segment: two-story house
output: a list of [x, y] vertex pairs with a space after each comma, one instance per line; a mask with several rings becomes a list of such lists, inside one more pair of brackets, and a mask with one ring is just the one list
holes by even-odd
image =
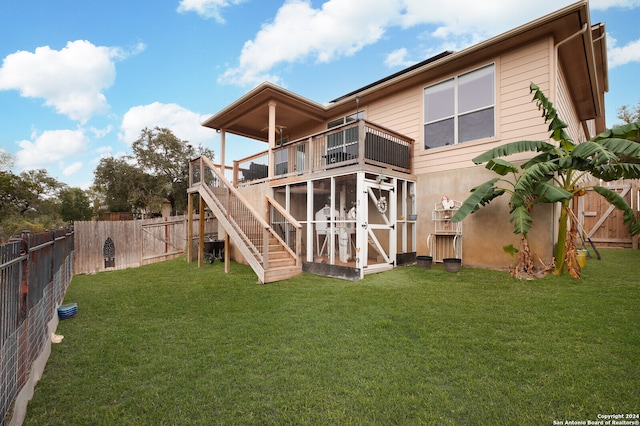
[[[574, 140], [582, 141], [604, 130], [604, 97], [608, 82], [604, 24], [591, 25], [587, 1], [581, 1], [461, 51], [442, 53], [322, 105], [270, 83], [263, 83], [202, 123], [221, 134], [220, 166], [202, 157], [192, 162], [191, 206], [198, 193], [227, 234], [231, 257], [252, 265], [262, 283], [284, 278], [302, 270], [353, 279], [415, 260], [415, 255], [432, 254], [437, 261], [445, 257], [461, 257], [467, 266], [507, 268], [511, 260], [501, 247], [520, 242], [511, 230], [507, 205], [495, 202], [458, 224], [449, 223], [446, 209], [467, 198], [470, 189], [494, 176], [490, 172], [470, 159], [496, 146], [516, 140], [548, 140], [548, 130], [528, 91], [531, 81], [539, 85], [567, 121]], [[551, 261], [557, 215], [551, 206], [535, 206], [535, 225], [529, 236], [533, 251], [545, 261]], [[233, 167], [225, 164], [226, 134], [233, 134], [265, 142], [265, 151], [234, 162]]]

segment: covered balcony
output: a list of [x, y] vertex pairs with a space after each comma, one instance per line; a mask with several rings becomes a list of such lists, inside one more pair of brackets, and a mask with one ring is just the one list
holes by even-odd
[[[393, 131], [361, 119], [353, 122], [282, 144], [274, 148], [234, 162], [233, 171], [233, 182], [237, 186], [268, 181], [275, 185], [281, 184], [283, 180], [306, 180], [312, 175], [316, 177], [337, 172], [364, 170], [369, 166], [377, 171], [397, 172], [411, 174], [412, 170], [412, 158], [413, 140]], [[271, 165], [272, 174], [268, 173]]]
[[[366, 119], [368, 96], [352, 95], [335, 100], [327, 104], [319, 104], [270, 83], [263, 83], [204, 122], [203, 126], [214, 129], [220, 134], [220, 150], [217, 154], [218, 163], [226, 170], [233, 167], [232, 183], [237, 186], [266, 182], [277, 185], [290, 180], [303, 180], [312, 175], [336, 173], [339, 168], [341, 174], [346, 168], [391, 174], [412, 175], [413, 139]], [[234, 161], [226, 161], [227, 137], [230, 133], [256, 141], [265, 142], [265, 150]], [[233, 140], [234, 147], [243, 144]]]

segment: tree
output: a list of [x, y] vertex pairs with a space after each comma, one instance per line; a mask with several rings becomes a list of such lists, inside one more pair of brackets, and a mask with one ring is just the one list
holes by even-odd
[[10, 154], [3, 150], [0, 150], [0, 171], [8, 171], [13, 165], [13, 158]]
[[[557, 241], [555, 249], [555, 274], [562, 274], [567, 264], [573, 277], [579, 277], [579, 268], [575, 259], [575, 222], [569, 211], [573, 198], [584, 194], [586, 188], [582, 186], [587, 174], [605, 181], [640, 177], [640, 144], [635, 142], [640, 128], [640, 122], [631, 123], [608, 130], [582, 143], [574, 143], [565, 130], [569, 126], [560, 119], [557, 111], [538, 87], [532, 83], [529, 87], [538, 108], [542, 111], [545, 122], [549, 123], [550, 137], [555, 143], [543, 141], [523, 141], [508, 143], [488, 151], [473, 159], [474, 164], [486, 164], [486, 168], [495, 172], [498, 176], [472, 189], [471, 193], [451, 220], [457, 222], [503, 194], [509, 194], [510, 220], [514, 228], [514, 233], [522, 235], [525, 249], [520, 261], [526, 264], [525, 271], [530, 272], [528, 265], [532, 265], [528, 250], [527, 235], [533, 223], [531, 209], [538, 203], [560, 203], [560, 212]], [[623, 212], [623, 220], [633, 236], [640, 233], [640, 225], [631, 208], [619, 194], [603, 186], [591, 186], [605, 200]], [[536, 156], [519, 167], [502, 158], [524, 152], [539, 152]], [[513, 180], [506, 179], [509, 174]]]
[[72, 188], [68, 187], [61, 190], [59, 194], [60, 202], [60, 213], [64, 222], [73, 222], [77, 220], [91, 220], [93, 213], [90, 200], [86, 193], [81, 188]]
[[169, 129], [156, 127], [152, 130], [146, 128], [141, 131], [141, 135], [132, 145], [132, 149], [138, 164], [148, 174], [158, 179], [155, 186], [158, 195], [167, 199], [171, 204], [173, 210], [186, 208], [188, 180], [188, 174], [189, 160], [195, 156], [195, 149], [185, 141], [179, 140]]
[[139, 192], [139, 187], [146, 178], [144, 173], [136, 167], [128, 163], [126, 158], [105, 157], [101, 159], [94, 172], [94, 190], [104, 196], [104, 202], [112, 212], [132, 212], [134, 208], [140, 206], [140, 199], [132, 197], [131, 194]]
[[189, 161], [198, 154], [206, 155], [213, 160], [213, 152], [200, 146], [196, 149], [186, 141], [180, 140], [167, 128], [156, 127], [152, 130], [147, 128], [142, 130], [139, 138], [131, 145], [137, 164], [148, 174], [157, 179], [153, 186], [157, 191], [156, 196], [169, 201], [173, 211], [186, 209], [187, 200], [187, 191], [189, 183]]
[[640, 121], [640, 100], [635, 107], [628, 106], [630, 105], [625, 105], [619, 108], [617, 112], [617, 117], [625, 123], [628, 124]]
[[[118, 159], [109, 157], [102, 159], [94, 172], [94, 191], [100, 194], [111, 211], [123, 211], [131, 212], [135, 210], [145, 212], [160, 211], [163, 202], [168, 199], [174, 211], [186, 209], [187, 199], [189, 161], [197, 155], [196, 150], [186, 141], [179, 140], [169, 129], [156, 127], [151, 130], [147, 128], [142, 130], [140, 136], [132, 145], [133, 155]], [[199, 145], [197, 152], [213, 158], [213, 153]]]
[[9, 171], [0, 170], [0, 240], [5, 240], [18, 232], [25, 229], [35, 232], [40, 232], [46, 229], [57, 227], [63, 224], [59, 213], [58, 192], [64, 185], [52, 177], [44, 169], [24, 171], [17, 175]]

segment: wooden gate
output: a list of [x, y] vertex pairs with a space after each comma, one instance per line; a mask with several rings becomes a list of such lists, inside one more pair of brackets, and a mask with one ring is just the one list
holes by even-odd
[[[585, 233], [598, 247], [638, 248], [638, 237], [632, 237], [623, 221], [623, 213], [611, 205], [599, 194], [592, 189], [588, 189], [586, 194], [582, 197], [578, 197], [577, 209], [578, 217], [583, 226]], [[596, 183], [617, 192], [620, 196], [624, 198], [638, 217], [638, 181], [622, 180], [608, 183]], [[592, 182], [585, 186], [596, 184]]]
[[157, 261], [168, 260], [184, 253], [186, 241], [185, 230], [186, 225], [184, 216], [177, 216], [175, 217], [161, 218], [141, 221], [142, 237], [141, 241], [142, 247], [141, 251], [142, 255], [141, 264], [153, 263]]

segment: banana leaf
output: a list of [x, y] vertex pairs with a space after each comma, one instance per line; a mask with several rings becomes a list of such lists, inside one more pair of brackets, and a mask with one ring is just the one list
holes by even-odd
[[458, 210], [451, 219], [452, 222], [460, 222], [470, 214], [474, 213], [476, 211], [482, 206], [489, 204], [495, 198], [504, 194], [505, 190], [494, 186], [499, 180], [499, 178], [494, 178], [472, 189], [471, 195], [463, 202]]
[[623, 222], [628, 228], [632, 235], [636, 235], [640, 234], [640, 224], [632, 209], [622, 197], [616, 192], [608, 188], [599, 186], [594, 186], [593, 189], [607, 200], [611, 204], [623, 212]]

